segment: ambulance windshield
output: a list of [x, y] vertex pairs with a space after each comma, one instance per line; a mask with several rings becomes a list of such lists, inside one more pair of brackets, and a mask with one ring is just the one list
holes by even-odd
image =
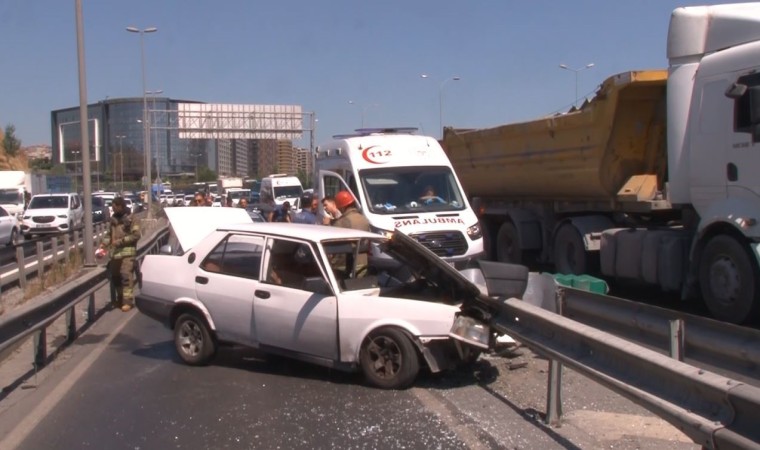
[[368, 169], [360, 171], [359, 175], [365, 195], [368, 200], [368, 210], [376, 214], [389, 214], [452, 211], [459, 211], [465, 209], [463, 198], [451, 169], [447, 167], [436, 167], [417, 166], [413, 167], [404, 167], [373, 169]]

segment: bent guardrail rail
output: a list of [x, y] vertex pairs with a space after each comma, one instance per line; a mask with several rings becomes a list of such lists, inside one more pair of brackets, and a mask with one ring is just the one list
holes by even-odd
[[[509, 335], [551, 360], [547, 388], [547, 421], [553, 423], [558, 420], [561, 409], [559, 389], [562, 364], [569, 366], [585, 376], [611, 389], [661, 417], [681, 430], [695, 442], [707, 448], [760, 448], [760, 429], [756, 423], [760, 413], [760, 388], [680, 361], [612, 334], [546, 310], [553, 309], [552, 283], [542, 279], [543, 283], [533, 283], [533, 287], [540, 295], [526, 295], [527, 300], [539, 306], [515, 298], [502, 302], [500, 314], [492, 324], [496, 330]], [[625, 322], [625, 317], [631, 313], [624, 308], [616, 311], [609, 306], [604, 314], [614, 321]], [[576, 294], [559, 287], [557, 299], [560, 307], [566, 305], [567, 298]], [[583, 309], [594, 310], [589, 301]], [[595, 300], [608, 300], [606, 296]]]
[[[47, 356], [46, 328], [63, 314], [67, 314], [67, 342], [76, 338], [77, 333], [76, 316], [74, 308], [81, 301], [89, 298], [87, 322], [95, 321], [94, 292], [108, 284], [108, 275], [104, 267], [84, 268], [79, 276], [66, 282], [51, 293], [43, 294], [33, 307], [17, 310], [0, 319], [0, 362], [6, 353], [35, 333], [35, 349], [34, 361], [35, 367], [45, 366]], [[156, 253], [168, 236], [168, 226], [165, 221], [155, 221], [154, 226], [145, 231], [149, 234], [139, 242], [137, 259], [140, 259], [149, 253]]]

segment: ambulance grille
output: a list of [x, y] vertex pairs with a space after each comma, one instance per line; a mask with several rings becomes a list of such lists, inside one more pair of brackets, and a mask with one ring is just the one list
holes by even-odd
[[427, 233], [411, 234], [410, 236], [440, 257], [446, 258], [465, 254], [468, 248], [465, 236], [460, 231], [437, 231]]

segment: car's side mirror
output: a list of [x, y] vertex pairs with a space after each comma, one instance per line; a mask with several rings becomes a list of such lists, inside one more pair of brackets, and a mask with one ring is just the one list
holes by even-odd
[[303, 286], [303, 290], [311, 292], [322, 295], [333, 295], [332, 291], [326, 280], [322, 276], [318, 277], [308, 277], [304, 279]]
[[159, 250], [159, 254], [166, 255], [170, 255], [174, 254], [172, 252], [173, 250], [171, 245], [167, 244], [166, 245], [162, 245]]

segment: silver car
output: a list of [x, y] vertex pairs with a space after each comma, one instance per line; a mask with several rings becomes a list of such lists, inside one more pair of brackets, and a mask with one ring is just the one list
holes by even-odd
[[247, 346], [339, 369], [362, 371], [370, 384], [383, 388], [405, 388], [412, 383], [423, 365], [435, 372], [476, 359], [479, 353], [493, 347], [495, 336], [486, 324], [498, 305], [477, 286], [420, 244], [398, 232], [390, 238], [362, 231], [317, 225], [270, 223], [252, 223], [246, 210], [235, 208], [176, 208], [167, 210], [174, 241], [171, 248], [162, 248], [163, 254], [146, 256], [141, 266], [142, 287], [136, 302], [139, 311], [173, 328], [176, 351], [187, 364], [200, 365], [210, 362], [221, 343]]

